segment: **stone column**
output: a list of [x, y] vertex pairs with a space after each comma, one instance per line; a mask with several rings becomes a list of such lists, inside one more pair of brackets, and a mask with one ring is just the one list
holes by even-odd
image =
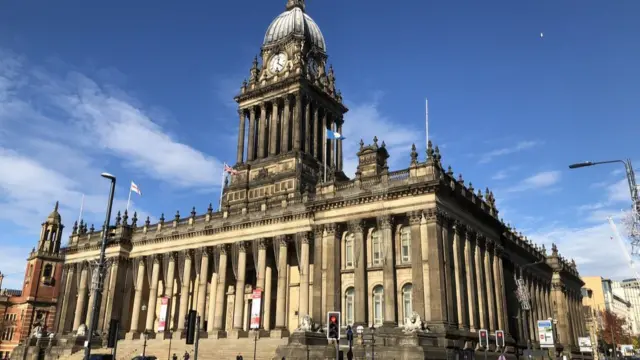
[[502, 304], [503, 320], [502, 328], [506, 333], [510, 333], [508, 315], [508, 311], [506, 290], [506, 286], [504, 274], [504, 270], [502, 258], [502, 254], [504, 253], [504, 249], [501, 245], [498, 249], [499, 251], [498, 261], [500, 284], [501, 284], [500, 288], [501, 292], [500, 298], [502, 299], [501, 304]]
[[216, 295], [215, 315], [213, 331], [217, 331], [219, 332], [224, 330], [223, 325], [225, 307], [226, 279], [227, 261], [228, 245], [220, 245], [219, 250], [218, 279], [218, 283]]
[[271, 310], [272, 288], [272, 267], [267, 265], [265, 273], [265, 280], [264, 303], [263, 310], [264, 308], [263, 314], [264, 318], [262, 320], [263, 327], [267, 331], [271, 329]]
[[284, 107], [282, 119], [281, 132], [281, 138], [280, 142], [281, 146], [280, 153], [286, 153], [289, 151], [290, 129], [291, 98], [287, 95], [284, 99]]
[[88, 273], [87, 265], [83, 265], [80, 274], [80, 279], [78, 291], [78, 296], [76, 302], [75, 315], [73, 325], [73, 331], [77, 331], [79, 327], [83, 322], [82, 316], [84, 313], [85, 304], [87, 295], [87, 271]]
[[185, 256], [180, 296], [179, 312], [178, 319], [178, 331], [181, 332], [184, 328], [184, 320], [187, 314], [191, 276], [193, 254], [191, 250], [186, 250], [184, 256]]
[[445, 275], [444, 280], [444, 292], [446, 292], [446, 307], [448, 323], [457, 327], [456, 310], [456, 301], [455, 296], [456, 292], [455, 288], [453, 254], [452, 256], [453, 234], [453, 228], [452, 230], [453, 221], [450, 217], [443, 223], [442, 232], [442, 243], [444, 262], [444, 266], [443, 270]]
[[243, 324], [244, 296], [246, 270], [247, 244], [244, 242], [239, 242], [235, 244], [238, 248], [237, 273], [235, 292], [233, 327], [233, 331], [242, 331], [244, 327]]
[[383, 259], [383, 278], [384, 300], [384, 319], [383, 326], [392, 327], [397, 326], [396, 307], [396, 291], [394, 255], [394, 246], [392, 226], [392, 219], [389, 215], [378, 217], [378, 227], [381, 238], [381, 243], [384, 250]]
[[324, 324], [323, 310], [322, 283], [322, 274], [323, 270], [322, 267], [323, 233], [323, 226], [319, 225], [314, 227], [314, 238], [313, 242], [314, 246], [313, 259], [313, 263], [314, 269], [313, 274], [314, 278], [313, 283], [313, 298], [312, 317], [315, 322], [320, 325]]
[[304, 232], [300, 234], [300, 260], [301, 264], [300, 269], [300, 278], [299, 301], [299, 306], [298, 310], [299, 316], [299, 325], [300, 325], [304, 316], [309, 315], [309, 253], [309, 249], [311, 238], [311, 233]]
[[270, 119], [269, 124], [270, 137], [269, 144], [269, 155], [273, 156], [277, 154], [278, 150], [277, 143], [278, 132], [279, 112], [278, 99], [274, 99], [272, 103], [272, 110]]
[[488, 309], [489, 324], [489, 328], [492, 332], [496, 330], [495, 298], [494, 297], [494, 285], [491, 262], [493, 242], [487, 239], [486, 243], [486, 247], [484, 255], [484, 262], [485, 280]]
[[256, 288], [260, 289], [262, 290], [261, 313], [261, 322], [260, 327], [264, 329], [264, 316], [267, 311], [268, 313], [268, 308], [265, 307], [265, 286], [266, 264], [266, 256], [267, 240], [262, 238], [254, 241], [258, 241], [258, 262], [257, 275]]
[[566, 306], [565, 289], [560, 273], [554, 271], [552, 278], [552, 298], [555, 303], [555, 317], [557, 321], [557, 329], [556, 333], [558, 337], [557, 341], [566, 346], [570, 344], [570, 332]]
[[304, 130], [305, 128], [304, 135], [305, 139], [304, 140], [304, 151], [309, 154], [313, 154], [312, 151], [313, 146], [312, 141], [312, 134], [316, 133], [312, 129], [311, 109], [310, 102], [306, 98], [306, 103], [304, 107], [305, 114], [304, 115]]
[[264, 158], [266, 154], [267, 131], [266, 104], [262, 103], [260, 106], [260, 119], [258, 125], [258, 141], [257, 150], [258, 156], [257, 154], [258, 159]]
[[313, 153], [314, 157], [320, 161], [321, 157], [320, 153], [322, 152], [320, 142], [321, 136], [324, 136], [320, 122], [319, 115], [319, 109], [318, 105], [314, 103], [313, 110], [313, 124], [314, 130]]
[[153, 261], [151, 281], [149, 288], [149, 295], [147, 308], [146, 327], [147, 332], [153, 332], [155, 323], [156, 309], [157, 299], [158, 285], [160, 269], [160, 261], [157, 255], [153, 255]]
[[[334, 167], [334, 163], [336, 142], [338, 140], [328, 140], [327, 149], [327, 160], [326, 162], [329, 168], [330, 168]], [[332, 115], [327, 115], [327, 122], [328, 128], [334, 132], [336, 132], [336, 128], [334, 120]]]
[[75, 269], [75, 264], [65, 264], [66, 272], [66, 278], [64, 290], [63, 294], [64, 298], [58, 324], [57, 332], [62, 334], [67, 331], [67, 320], [73, 294], [72, 293], [72, 287], [74, 279]]
[[529, 274], [525, 274], [525, 284], [526, 288], [529, 293], [530, 301], [530, 310], [528, 310], [528, 322], [527, 326], [529, 326], [528, 330], [529, 332], [529, 338], [532, 343], [537, 342], [537, 337], [535, 331], [536, 330], [535, 325], [537, 317], [535, 310], [536, 306], [536, 302], [537, 300], [535, 296], [535, 292], [533, 291], [532, 278]]
[[94, 283], [93, 279], [95, 275], [93, 274], [97, 274], [97, 268], [93, 268], [88, 271], [88, 289], [89, 295], [88, 304], [86, 304], [86, 311], [85, 324], [87, 327], [90, 326], [91, 320], [93, 317], [93, 306], [95, 296], [94, 287]]
[[276, 237], [274, 241], [278, 242], [278, 254], [277, 258], [278, 268], [277, 290], [276, 311], [276, 315], [275, 332], [271, 332], [277, 334], [280, 338], [282, 333], [286, 332], [285, 322], [286, 316], [287, 288], [287, 275], [288, 263], [287, 259], [288, 253], [287, 242], [288, 240], [286, 235], [281, 235]]
[[205, 311], [206, 305], [207, 283], [209, 278], [208, 276], [209, 262], [210, 252], [208, 248], [204, 247], [205, 248], [200, 249], [202, 255], [200, 267], [199, 286], [196, 311], [201, 318], [200, 325], [200, 330], [205, 330], [204, 325], [204, 320], [206, 317]]
[[238, 109], [239, 119], [239, 130], [238, 134], [237, 155], [237, 163], [239, 164], [243, 162], [244, 149], [245, 127], [245, 122], [246, 118], [244, 109]]
[[505, 330], [505, 314], [506, 312], [503, 306], [503, 290], [504, 282], [501, 276], [501, 264], [500, 260], [501, 252], [501, 245], [495, 244], [494, 248], [493, 259], [493, 267], [494, 291], [496, 301], [497, 323], [497, 329], [501, 330]]
[[349, 232], [354, 234], [354, 259], [355, 257], [354, 270], [355, 302], [354, 307], [354, 326], [368, 326], [367, 320], [368, 298], [367, 274], [366, 269], [367, 264], [366, 249], [366, 244], [364, 236], [365, 227], [363, 220], [353, 220], [348, 223]]
[[172, 322], [173, 318], [171, 308], [172, 310], [174, 288], [175, 272], [175, 266], [176, 254], [173, 252], [169, 252], [171, 253], [166, 254], [163, 260], [168, 262], [167, 267], [167, 273], [164, 286], [165, 291], [165, 295], [168, 299], [168, 302], [165, 317], [165, 333], [170, 333], [174, 327]]
[[[407, 214], [409, 219], [411, 238], [411, 253], [412, 285], [412, 305], [413, 311], [417, 313], [422, 319], [426, 319], [426, 311], [424, 301], [424, 278], [423, 269], [422, 246], [421, 225], [422, 215], [422, 211], [412, 211]], [[406, 317], [412, 314], [405, 314]]]
[[454, 271], [456, 295], [457, 315], [458, 324], [457, 325], [459, 329], [469, 329], [469, 325], [467, 309], [467, 302], [465, 286], [465, 273], [464, 275], [465, 267], [463, 262], [464, 236], [464, 225], [459, 222], [454, 223], [453, 253]]
[[487, 305], [486, 291], [484, 286], [485, 282], [485, 275], [483, 269], [483, 249], [481, 248], [481, 244], [484, 239], [480, 234], [476, 235], [475, 260], [476, 284], [478, 304], [478, 309], [479, 323], [480, 329], [487, 329]]
[[214, 328], [215, 315], [216, 305], [218, 286], [218, 269], [213, 269], [210, 280], [210, 289], [208, 306], [207, 319], [207, 327], [206, 331], [209, 333], [213, 332]]
[[429, 302], [430, 318], [431, 324], [438, 330], [444, 330], [448, 321], [446, 305], [447, 306], [446, 292], [442, 290], [446, 284], [443, 259], [444, 248], [443, 250], [443, 224], [445, 221], [445, 213], [435, 208], [426, 210], [425, 215], [427, 223], [428, 259], [429, 279], [428, 284], [430, 297]]
[[478, 330], [478, 313], [477, 304], [476, 285], [475, 267], [473, 255], [473, 249], [474, 245], [472, 242], [473, 235], [470, 228], [467, 228], [465, 234], [466, 241], [464, 243], [464, 259], [466, 270], [466, 276], [468, 307], [469, 328], [471, 332]]
[[294, 115], [293, 128], [293, 146], [295, 150], [301, 150], [301, 127], [302, 121], [301, 123], [302, 113], [302, 98], [300, 93], [296, 95], [296, 99]]
[[139, 320], [141, 308], [142, 298], [142, 290], [144, 285], [145, 267], [145, 257], [141, 257], [137, 259], [138, 263], [137, 265], [138, 267], [136, 277], [134, 298], [130, 328], [130, 333], [133, 335], [140, 331], [139, 326]]
[[256, 127], [256, 116], [255, 107], [252, 106], [249, 111], [249, 132], [248, 136], [247, 155], [247, 161], [251, 161], [255, 159]]
[[[337, 139], [337, 167], [338, 171], [342, 171], [343, 167], [343, 150], [342, 148], [343, 144], [343, 140], [339, 139], [338, 141]], [[338, 133], [342, 134], [342, 128], [343, 120], [339, 118], [338, 127]]]

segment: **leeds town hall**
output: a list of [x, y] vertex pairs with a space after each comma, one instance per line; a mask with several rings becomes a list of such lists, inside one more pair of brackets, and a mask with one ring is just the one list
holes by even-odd
[[[407, 168], [390, 171], [384, 138], [360, 141], [357, 170], [352, 180], [343, 173], [343, 140], [326, 140], [326, 129], [341, 134], [346, 111], [321, 30], [306, 12], [304, 0], [287, 0], [285, 11], [275, 18], [266, 31], [259, 58], [255, 58], [235, 100], [238, 105], [239, 126], [236, 163], [225, 185], [221, 209], [162, 215], [157, 223], [118, 211], [114, 225], [108, 229], [107, 261], [92, 353], [107, 353], [106, 338], [112, 318], [119, 321], [118, 359], [129, 359], [143, 352], [161, 358], [194, 350], [184, 339], [185, 316], [194, 309], [200, 317], [200, 359], [252, 358], [255, 346], [257, 359], [336, 359], [336, 344], [326, 338], [327, 311], [340, 311], [343, 337], [348, 324], [354, 327], [353, 355], [357, 359], [447, 359], [455, 354], [485, 355], [478, 345], [478, 329], [489, 330], [488, 358], [521, 356], [528, 342], [533, 349], [541, 348], [537, 321], [552, 319], [554, 341], [549, 352], [552, 356], [580, 357], [577, 338], [586, 334], [581, 305], [581, 282], [574, 262], [561, 257], [555, 245], [550, 250], [538, 246], [500, 220], [492, 191], [477, 188], [442, 165], [439, 147], [429, 144], [426, 154], [413, 149], [394, 155], [406, 159]], [[13, 352], [34, 359], [81, 358], [93, 300], [91, 288], [103, 230], [75, 223], [67, 244], [62, 244], [60, 292], [50, 336], [29, 339]], [[530, 300], [530, 311], [523, 311], [518, 297], [516, 279], [522, 279]], [[503, 329], [507, 346], [495, 348], [495, 331]], [[252, 312], [252, 302], [260, 300], [259, 313]], [[340, 346], [345, 360], [348, 348], [342, 340]], [[260, 330], [251, 330], [255, 320]], [[360, 324], [364, 334], [355, 334]]]

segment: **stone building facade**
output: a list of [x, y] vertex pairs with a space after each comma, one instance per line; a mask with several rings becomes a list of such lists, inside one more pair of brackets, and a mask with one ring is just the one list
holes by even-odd
[[2, 280], [3, 276], [0, 272], [0, 359], [9, 358], [18, 358], [14, 350], [30, 338], [41, 337], [53, 332], [63, 270], [63, 256], [61, 252], [61, 243], [63, 227], [58, 210], [58, 203], [41, 227], [40, 237], [37, 246], [32, 249], [27, 259], [23, 285], [21, 290], [2, 289]]
[[[581, 283], [575, 265], [562, 258], [555, 247], [549, 254], [500, 220], [492, 191], [480, 191], [442, 166], [440, 150], [430, 144], [422, 161], [414, 145], [408, 156], [408, 168], [390, 172], [387, 162], [389, 156], [384, 143], [376, 138], [369, 144], [360, 141], [358, 170], [353, 180], [343, 174], [342, 140], [326, 140], [326, 130], [341, 132], [346, 111], [333, 69], [327, 62], [326, 44], [317, 24], [306, 14], [304, 0], [288, 0], [285, 11], [267, 29], [263, 46], [237, 96], [239, 125], [237, 160], [225, 185], [221, 209], [215, 212], [212, 206], [199, 215], [194, 208], [188, 216], [161, 217], [157, 224], [139, 220], [136, 214], [118, 213], [106, 251], [110, 264], [106, 274], [97, 331], [107, 333], [110, 319], [119, 319], [122, 339], [138, 339], [144, 331], [157, 338], [178, 337], [184, 329], [184, 318], [190, 309], [202, 315], [201, 329], [204, 341], [248, 336], [253, 289], [261, 289], [260, 329], [263, 336], [291, 338], [291, 344], [278, 351], [289, 360], [301, 357], [298, 344], [310, 344], [317, 352], [328, 343], [315, 330], [324, 326], [327, 311], [341, 310], [343, 326], [362, 325], [378, 329], [376, 333], [386, 339], [380, 349], [381, 358], [392, 357], [404, 346], [413, 355], [404, 358], [422, 358], [431, 350], [433, 357], [445, 357], [444, 348], [475, 348], [478, 329], [505, 330], [511, 353], [525, 346], [524, 326], [534, 344], [537, 340], [535, 320], [552, 318], [557, 321], [558, 350], [569, 353], [577, 347], [577, 336], [585, 333], [580, 304]], [[74, 336], [89, 317], [91, 262], [98, 257], [102, 230], [75, 224], [65, 252], [64, 293], [56, 329], [60, 336]], [[532, 310], [525, 323], [515, 292], [515, 278], [522, 276], [532, 298]], [[419, 317], [425, 325], [411, 328], [406, 319]], [[316, 326], [310, 329], [305, 320], [308, 314]]]

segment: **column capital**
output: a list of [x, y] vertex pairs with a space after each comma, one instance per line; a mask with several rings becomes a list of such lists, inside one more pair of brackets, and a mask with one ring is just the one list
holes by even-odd
[[218, 250], [221, 255], [225, 255], [226, 256], [228, 254], [229, 248], [228, 244], [222, 244], [217, 246]]
[[269, 243], [269, 240], [265, 238], [259, 238], [259, 239], [254, 240], [258, 242], [258, 250], [266, 250], [267, 247]]
[[361, 218], [356, 220], [352, 220], [348, 222], [348, 228], [349, 232], [355, 233], [362, 232], [365, 226], [364, 222]]
[[320, 237], [320, 239], [323, 235], [324, 227], [323, 225], [315, 225], [313, 228], [313, 232], [315, 237]]
[[202, 256], [203, 257], [209, 257], [210, 255], [210, 248], [205, 246], [206, 247], [202, 247], [197, 250]]
[[420, 224], [422, 219], [423, 214], [424, 213], [420, 210], [416, 211], [411, 211], [407, 213], [409, 220], [410, 225], [418, 225]]
[[266, 111], [266, 108], [267, 106], [265, 102], [263, 102], [259, 104], [260, 110], [262, 111]]
[[377, 217], [377, 223], [379, 228], [384, 230], [389, 229], [392, 227], [393, 221], [392, 217], [389, 215], [385, 215]]
[[256, 110], [255, 106], [251, 106], [249, 109], [249, 112], [251, 117], [255, 117]]
[[287, 235], [277, 235], [274, 239], [275, 242], [281, 247], [286, 247], [288, 244], [289, 240], [289, 236]]
[[246, 109], [245, 109], [239, 108], [241, 109], [237, 109], [237, 112], [239, 116], [241, 119], [242, 120], [243, 120], [246, 114]]
[[340, 231], [340, 224], [336, 223], [332, 223], [328, 224], [324, 224], [326, 225], [324, 227], [327, 232], [328, 235], [333, 235], [331, 236], [338, 234]]
[[312, 242], [313, 238], [312, 234], [309, 232], [302, 232], [300, 233], [299, 234], [299, 238], [302, 244], [309, 244]]
[[239, 252], [246, 252], [247, 248], [247, 244], [248, 245], [246, 241], [240, 241], [233, 244], [238, 247]]
[[496, 256], [501, 257], [503, 255], [504, 251], [504, 246], [503, 246], [500, 244], [496, 243], [494, 247], [494, 251]]
[[183, 250], [184, 256], [185, 254], [185, 259], [189, 258], [187, 259], [193, 260], [194, 254], [194, 253], [193, 249], [186, 249], [188, 250]]
[[454, 220], [453, 223], [453, 230], [454, 230], [456, 234], [460, 235], [465, 233], [467, 229], [467, 227], [462, 221], [458, 220]]

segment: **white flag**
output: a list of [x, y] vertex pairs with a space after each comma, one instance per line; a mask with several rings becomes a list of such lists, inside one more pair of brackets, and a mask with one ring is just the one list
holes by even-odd
[[136, 184], [132, 181], [131, 184], [130, 191], [134, 192], [141, 196], [141, 192]]

